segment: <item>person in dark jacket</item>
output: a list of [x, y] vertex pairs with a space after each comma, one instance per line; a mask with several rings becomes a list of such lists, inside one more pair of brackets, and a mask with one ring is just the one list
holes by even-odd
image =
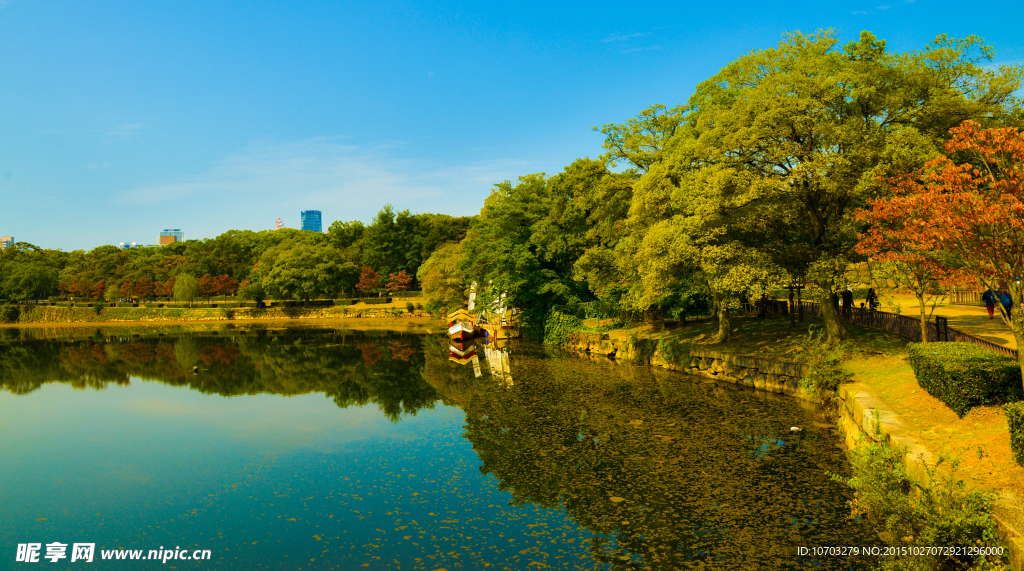
[[848, 319], [852, 317], [853, 297], [853, 292], [848, 286], [841, 294], [843, 313], [844, 317]]
[[998, 292], [998, 298], [1004, 310], [1006, 316], [1009, 318], [1012, 308], [1012, 298], [1008, 289], [1003, 285]]
[[878, 298], [873, 288], [869, 288], [867, 295], [865, 300], [869, 309], [873, 311], [877, 309], [878, 305]]
[[988, 313], [991, 319], [995, 318], [994, 317], [994, 313], [995, 305], [997, 298], [996, 294], [991, 288], [987, 288], [987, 289], [982, 295], [982, 300], [985, 304]]

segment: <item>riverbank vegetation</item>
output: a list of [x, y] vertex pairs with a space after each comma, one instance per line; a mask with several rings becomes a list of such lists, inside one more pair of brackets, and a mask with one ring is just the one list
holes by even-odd
[[[883, 440], [866, 444], [855, 449], [852, 455], [853, 476], [849, 478], [833, 475], [834, 479], [852, 487], [857, 493], [851, 504], [853, 517], [866, 517], [873, 523], [879, 534], [895, 551], [880, 558], [879, 569], [891, 570], [971, 569], [1004, 569], [1007, 560], [998, 538], [996, 521], [991, 514], [992, 494], [967, 488], [962, 480], [957, 479], [958, 461], [941, 458], [937, 464], [926, 469], [932, 486], [923, 486], [908, 477], [905, 465], [906, 449]], [[963, 553], [938, 553], [930, 548], [937, 546], [960, 546]], [[949, 468], [947, 475], [939, 476], [939, 466]], [[922, 551], [910, 555], [915, 548]]]

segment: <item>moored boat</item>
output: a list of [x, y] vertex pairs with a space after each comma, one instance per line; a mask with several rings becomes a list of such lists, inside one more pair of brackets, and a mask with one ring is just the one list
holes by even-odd
[[477, 334], [478, 330], [474, 317], [465, 309], [459, 309], [448, 316], [448, 322], [449, 326], [448, 333], [451, 339], [459, 341], [472, 338]]

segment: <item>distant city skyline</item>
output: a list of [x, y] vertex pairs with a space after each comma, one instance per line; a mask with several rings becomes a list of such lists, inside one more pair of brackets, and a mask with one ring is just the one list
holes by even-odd
[[370, 222], [385, 204], [415, 212], [476, 215], [495, 184], [532, 173], [556, 174], [577, 158], [601, 156], [604, 136], [590, 127], [625, 122], [653, 104], [685, 104], [697, 85], [746, 52], [774, 47], [786, 32], [835, 29], [844, 44], [868, 29], [896, 52], [921, 49], [940, 34], [981, 36], [997, 50], [994, 65], [1024, 62], [1024, 2], [996, 3], [998, 17], [966, 18], [962, 3], [931, 0], [902, 1], [884, 5], [809, 2], [768, 5], [746, 1], [728, 6], [654, 1], [644, 10], [622, 10], [621, 4], [536, 2], [493, 4], [443, 0], [426, 5], [418, 2], [298, 3], [249, 4], [196, 2], [170, 4], [59, 3], [0, 1], [0, 61], [4, 62], [0, 151], [0, 223], [3, 233], [45, 248], [88, 249], [130, 238], [151, 244], [154, 228], [184, 225], [192, 239], [212, 238], [231, 229], [267, 230], [267, 213], [295, 213], [295, 204], [317, 206], [325, 229], [335, 220]]

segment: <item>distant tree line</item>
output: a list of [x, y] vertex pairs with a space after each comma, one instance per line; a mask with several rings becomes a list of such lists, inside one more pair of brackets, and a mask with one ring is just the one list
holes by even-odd
[[149, 299], [180, 296], [190, 299], [235, 294], [250, 299], [280, 298], [305, 299], [375, 291], [379, 288], [408, 289], [420, 286], [415, 278], [421, 265], [439, 246], [462, 241], [469, 227], [471, 218], [434, 214], [412, 214], [407, 210], [397, 212], [389, 205], [384, 207], [368, 226], [358, 221], [333, 223], [326, 233], [287, 229], [260, 232], [231, 230], [211, 239], [184, 241], [163, 246], [124, 249], [112, 246], [68, 252], [44, 249], [20, 241], [0, 251], [0, 298], [15, 300], [44, 299], [53, 296], [115, 300], [122, 298]]

